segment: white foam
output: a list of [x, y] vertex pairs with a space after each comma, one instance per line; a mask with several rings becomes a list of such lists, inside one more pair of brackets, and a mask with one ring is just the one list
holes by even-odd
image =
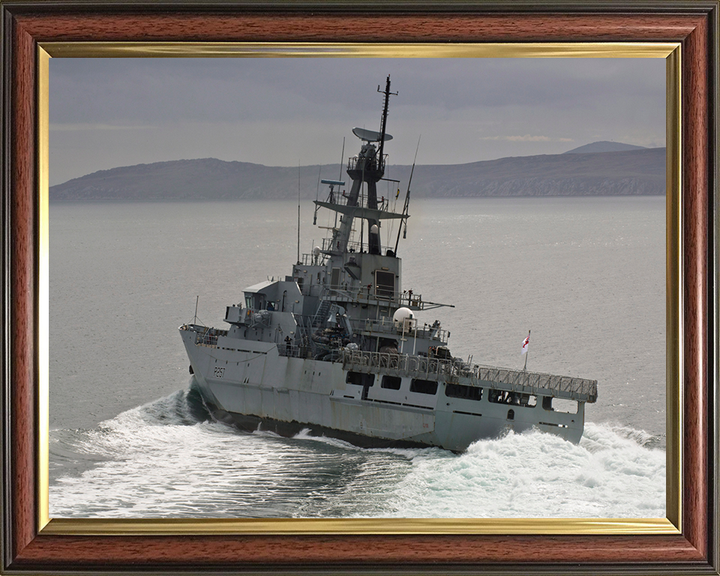
[[604, 424], [587, 423], [585, 436], [578, 446], [539, 432], [476, 442], [460, 455], [437, 449], [362, 449], [332, 438], [312, 436], [306, 429], [290, 440], [265, 432], [246, 434], [218, 422], [194, 422], [182, 411], [187, 398], [182, 392], [121, 414], [90, 431], [61, 431], [63, 451], [69, 445], [90, 463], [90, 469], [58, 478], [50, 486], [50, 512], [53, 517], [479, 517], [664, 517], [665, 496], [665, 451], [644, 447], [650, 438], [641, 431]]
[[451, 459], [441, 459], [418, 456], [413, 463], [413, 469], [395, 489], [389, 504], [394, 510], [392, 516], [415, 517], [474, 517], [483, 518], [506, 517], [665, 517], [665, 451], [645, 448], [632, 438], [624, 437], [608, 425], [587, 423], [586, 435], [578, 446], [551, 435], [535, 432], [520, 435], [510, 434], [503, 438], [476, 442], [463, 454]]

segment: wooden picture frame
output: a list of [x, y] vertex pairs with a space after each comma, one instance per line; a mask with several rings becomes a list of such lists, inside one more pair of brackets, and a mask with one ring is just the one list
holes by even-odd
[[[718, 2], [595, 3], [513, 4], [465, 3], [434, 5], [419, 3], [324, 4], [171, 2], [51, 2], [6, 0], [2, 4], [2, 63], [3, 369], [3, 479], [2, 570], [9, 573], [142, 571], [278, 573], [481, 572], [498, 573], [718, 573], [718, 467], [717, 310], [716, 258]], [[677, 315], [669, 314], [668, 335], [680, 358], [669, 357], [669, 371], [679, 374], [681, 395], [672, 406], [683, 426], [677, 442], [668, 438], [668, 451], [682, 464], [677, 478], [672, 478], [668, 527], [654, 532], [623, 522], [618, 530], [522, 530], [522, 525], [498, 523], [482, 533], [441, 523], [421, 533], [411, 527], [382, 533], [376, 523], [355, 533], [315, 530], [285, 521], [240, 533], [230, 524], [214, 523], [211, 530], [197, 531], [197, 523], [160, 526], [139, 521], [57, 529], [43, 517], [43, 466], [43, 411], [38, 409], [46, 392], [47, 350], [43, 350], [42, 302], [47, 288], [38, 280], [43, 262], [41, 235], [48, 232], [40, 219], [38, 190], [47, 189], [46, 105], [39, 96], [48, 66], [44, 44], [69, 53], [86, 42], [151, 44], [247, 42], [338, 43], [581, 43], [677, 43], [668, 65], [680, 74], [678, 130], [677, 148], [682, 170], [667, 172], [682, 191], [677, 212], [668, 211], [668, 234], [677, 233], [681, 249], [675, 255], [680, 287], [667, 286], [678, 302]]]

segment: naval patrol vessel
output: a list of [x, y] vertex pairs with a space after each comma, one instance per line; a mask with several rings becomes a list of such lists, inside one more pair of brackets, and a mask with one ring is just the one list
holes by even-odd
[[[461, 452], [478, 439], [496, 437], [512, 430], [519, 432], [535, 428], [577, 443], [583, 434], [585, 403], [597, 401], [597, 381], [474, 364], [452, 356], [448, 346], [449, 333], [437, 322], [421, 322], [416, 313], [440, 307], [413, 290], [403, 290], [401, 260], [397, 255], [400, 232], [409, 217], [411, 171], [402, 212], [391, 211], [388, 200], [377, 195], [377, 183], [384, 178], [386, 164], [385, 143], [393, 138], [386, 131], [390, 86], [389, 75], [383, 91], [384, 101], [379, 132], [354, 127], [353, 132], [362, 142], [359, 153], [347, 161], [347, 174], [352, 182], [348, 193], [342, 180], [322, 180], [330, 188], [326, 200], [315, 200], [315, 214], [322, 208], [335, 212], [336, 222], [321, 245], [301, 256], [285, 279], [262, 282], [244, 289], [244, 301], [227, 307], [224, 320], [230, 326], [224, 330], [189, 322], [179, 328], [200, 393], [213, 417], [250, 431], [262, 428], [288, 437], [308, 428], [311, 432], [341, 438], [360, 446], [433, 446]], [[393, 219], [399, 230], [393, 246], [381, 246], [381, 227]]]

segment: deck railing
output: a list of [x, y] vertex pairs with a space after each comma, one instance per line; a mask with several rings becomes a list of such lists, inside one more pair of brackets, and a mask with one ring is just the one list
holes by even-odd
[[186, 330], [195, 332], [195, 344], [200, 346], [217, 347], [218, 336], [225, 336], [228, 334], [228, 330], [223, 330], [192, 324], [186, 324], [180, 327], [181, 330]]
[[[447, 344], [449, 336], [449, 332], [437, 326], [433, 326], [426, 323], [420, 325], [415, 318], [407, 321], [406, 329], [404, 333], [406, 341], [405, 347], [412, 347], [412, 342], [415, 337], [423, 339], [430, 339], [436, 341], [441, 345]], [[354, 331], [361, 331], [366, 332], [397, 335], [403, 333], [402, 328], [396, 327], [392, 319], [384, 317], [380, 319], [350, 319], [351, 325]]]
[[444, 304], [423, 300], [422, 295], [416, 293], [411, 290], [402, 292], [394, 291], [390, 297], [376, 295], [372, 289], [370, 290], [366, 287], [354, 288], [347, 288], [344, 286], [324, 286], [320, 294], [320, 298], [340, 302], [350, 302], [374, 304], [382, 306], [386, 306], [390, 304], [397, 307], [407, 307], [417, 310], [429, 310], [440, 307], [454, 307], [454, 305], [448, 304]]
[[362, 372], [385, 372], [396, 375], [402, 374], [413, 377], [457, 383], [472, 386], [484, 386], [511, 391], [546, 395], [549, 390], [554, 396], [590, 402], [595, 402], [597, 398], [597, 381], [579, 378], [469, 364], [455, 359], [448, 360], [405, 354], [394, 354], [343, 349], [340, 358], [345, 369]]

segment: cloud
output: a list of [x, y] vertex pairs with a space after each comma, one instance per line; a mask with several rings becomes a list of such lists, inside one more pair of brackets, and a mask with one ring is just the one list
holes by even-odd
[[400, 96], [391, 103], [394, 112], [397, 106], [425, 106], [438, 114], [469, 109], [493, 110], [493, 115], [512, 107], [524, 106], [549, 111], [606, 107], [610, 110], [636, 109], [639, 101], [646, 107], [665, 107], [664, 63], [640, 59], [453, 59], [233, 58], [224, 59], [53, 59], [50, 63], [51, 85], [51, 114], [70, 122], [174, 122], [180, 119], [201, 122], [256, 119], [284, 120], [299, 116], [325, 122], [329, 115], [343, 117], [353, 110], [353, 122], [376, 120], [381, 102], [379, 95], [371, 95], [389, 72]]

